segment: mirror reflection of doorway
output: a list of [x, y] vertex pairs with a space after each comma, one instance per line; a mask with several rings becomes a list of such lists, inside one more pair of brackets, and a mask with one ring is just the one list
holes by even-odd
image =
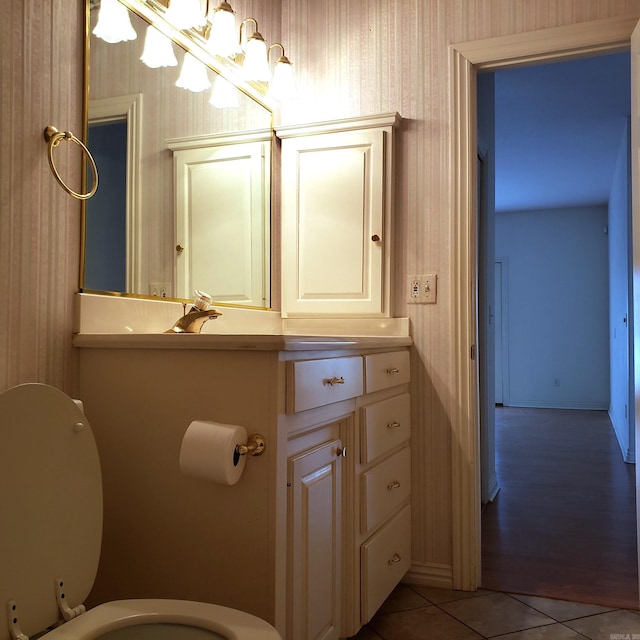
[[99, 168], [99, 180], [105, 185], [109, 185], [109, 189], [99, 187], [86, 210], [84, 289], [108, 291], [127, 291], [126, 278], [127, 222], [126, 218], [127, 190], [127, 164], [122, 160], [127, 158], [127, 118], [114, 120], [94, 122], [90, 123], [88, 129], [88, 145]]

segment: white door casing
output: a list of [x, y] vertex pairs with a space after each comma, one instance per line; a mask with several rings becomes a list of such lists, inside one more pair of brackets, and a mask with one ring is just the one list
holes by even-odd
[[[631, 330], [635, 335], [636, 323], [640, 322], [640, 292], [640, 147], [640, 97], [638, 93], [640, 89], [640, 82], [638, 76], [640, 72], [640, 22], [633, 30], [631, 37], [631, 180], [632, 202], [632, 241], [633, 289], [632, 301], [633, 309], [633, 326]], [[634, 338], [633, 345], [634, 377], [635, 381], [640, 381], [640, 346]], [[635, 392], [635, 439], [636, 443], [640, 442], [640, 424], [637, 419], [640, 415], [640, 394]], [[636, 464], [636, 495], [640, 495], [640, 472]], [[640, 502], [636, 501], [636, 521], [640, 523]], [[640, 550], [640, 527], [637, 527], [638, 533], [638, 547]], [[639, 574], [640, 572], [640, 554], [638, 554]], [[635, 384], [630, 386], [635, 389]]]
[[[616, 17], [607, 19], [451, 45], [450, 58], [452, 128], [452, 262], [451, 266], [453, 335], [454, 348], [453, 395], [456, 399], [451, 408], [452, 441], [458, 442], [452, 449], [452, 583], [453, 589], [476, 590], [480, 583], [480, 472], [478, 368], [474, 355], [477, 338], [477, 289], [476, 150], [476, 72], [480, 69], [496, 69], [537, 62], [600, 54], [628, 49], [632, 32], [636, 25], [637, 17]], [[640, 229], [634, 194], [634, 274], [640, 267], [640, 238], [636, 239]], [[639, 182], [634, 170], [633, 189], [635, 194]], [[632, 154], [637, 153], [637, 140]], [[640, 310], [636, 310], [636, 317], [640, 317]]]

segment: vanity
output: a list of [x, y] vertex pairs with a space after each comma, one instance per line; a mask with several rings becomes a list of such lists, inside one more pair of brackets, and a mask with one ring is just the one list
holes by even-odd
[[[77, 392], [96, 437], [102, 465], [104, 504], [103, 546], [98, 575], [88, 605], [135, 597], [188, 599], [215, 603], [247, 611], [272, 623], [286, 640], [336, 640], [354, 635], [369, 620], [409, 569], [411, 558], [410, 344], [408, 319], [392, 317], [394, 131], [401, 125], [396, 112], [322, 123], [273, 127], [272, 113], [254, 86], [237, 85], [240, 101], [234, 109], [217, 107], [203, 95], [175, 89], [172, 69], [143, 68], [135, 41], [115, 45], [92, 40], [87, 117], [91, 128], [117, 121], [127, 126], [126, 158], [114, 158], [113, 166], [127, 165], [125, 206], [117, 212], [110, 185], [102, 188], [108, 199], [102, 210], [91, 204], [84, 209], [84, 257], [73, 342], [77, 350]], [[263, 437], [267, 446], [261, 456], [249, 457], [237, 484], [216, 483], [183, 474], [179, 462], [183, 436], [194, 420], [236, 425]], [[165, 333], [184, 312], [195, 287], [206, 290], [221, 307], [222, 315], [205, 323], [201, 334]], [[174, 51], [185, 58], [183, 49], [201, 57], [214, 83], [232, 72], [234, 63], [213, 57], [198, 33], [172, 30]], [[142, 34], [149, 21], [172, 33], [162, 7], [151, 1], [120, 0], [130, 10], [133, 29]], [[87, 1], [87, 24], [95, 24], [96, 4]], [[107, 229], [122, 228], [125, 235], [110, 242]]]
[[[150, 333], [105, 333], [85, 330], [75, 334], [79, 365], [77, 396], [82, 400], [99, 448], [104, 482], [104, 536], [101, 562], [90, 604], [133, 596], [181, 598], [214, 602], [250, 612], [274, 624], [286, 639], [350, 637], [369, 620], [408, 569], [411, 559], [409, 345], [404, 319], [359, 320], [362, 335], [302, 335], [273, 317], [272, 333], [224, 334], [225, 326], [198, 335]], [[183, 435], [193, 420], [210, 420], [243, 427], [266, 438], [266, 449], [262, 456], [249, 458], [238, 484], [225, 486], [182, 474], [178, 462]], [[84, 301], [100, 305], [130, 302], [139, 305], [152, 302], [84, 296]]]

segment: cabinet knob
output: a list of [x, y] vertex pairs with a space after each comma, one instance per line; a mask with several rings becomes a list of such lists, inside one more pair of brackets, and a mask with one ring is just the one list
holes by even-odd
[[345, 380], [344, 377], [336, 378], [338, 377], [331, 377], [333, 378], [323, 380], [324, 384], [331, 385], [329, 386], [334, 386], [337, 384], [345, 384]]
[[336, 456], [339, 457], [346, 457], [346, 447], [342, 446], [344, 447], [338, 447], [336, 451]]
[[391, 559], [388, 560], [388, 564], [391, 565], [395, 564], [400, 562], [402, 558], [401, 557], [398, 553], [394, 553], [394, 554]]
[[378, 242], [382, 239], [381, 238], [378, 234], [375, 234], [371, 236], [371, 240], [374, 242]]
[[394, 429], [400, 428], [401, 424], [399, 422], [395, 421], [392, 422], [387, 424], [387, 429], [391, 430]]
[[391, 375], [399, 373], [399, 369], [397, 367], [394, 367], [386, 369], [386, 373], [389, 375]]
[[184, 245], [180, 244], [177, 244], [176, 247], [176, 251], [177, 253], [181, 253], [183, 252], [185, 248]]
[[401, 487], [401, 483], [399, 481], [395, 480], [393, 481], [387, 485], [387, 489], [390, 491]]

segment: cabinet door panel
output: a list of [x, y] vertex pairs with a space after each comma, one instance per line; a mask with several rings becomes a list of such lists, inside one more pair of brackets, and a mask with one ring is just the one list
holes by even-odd
[[174, 151], [176, 202], [176, 244], [184, 248], [176, 256], [176, 296], [186, 298], [192, 297], [194, 289], [206, 290], [219, 302], [261, 307], [268, 306], [269, 256], [265, 246], [265, 237], [269, 236], [268, 209], [265, 205], [265, 192], [268, 196], [268, 143], [258, 141], [179, 150]]
[[283, 227], [283, 312], [288, 315], [335, 314], [383, 315], [388, 312], [386, 285], [388, 256], [384, 255], [389, 248], [385, 212], [388, 195], [387, 152], [389, 132], [381, 130], [346, 131], [283, 140], [282, 151], [283, 192], [282, 205]]
[[290, 620], [288, 637], [298, 640], [332, 640], [340, 638], [341, 612], [341, 556], [342, 462], [337, 453], [342, 447], [341, 441], [335, 440], [312, 450], [301, 454], [290, 460], [291, 493], [290, 516], [291, 549], [290, 560]]

